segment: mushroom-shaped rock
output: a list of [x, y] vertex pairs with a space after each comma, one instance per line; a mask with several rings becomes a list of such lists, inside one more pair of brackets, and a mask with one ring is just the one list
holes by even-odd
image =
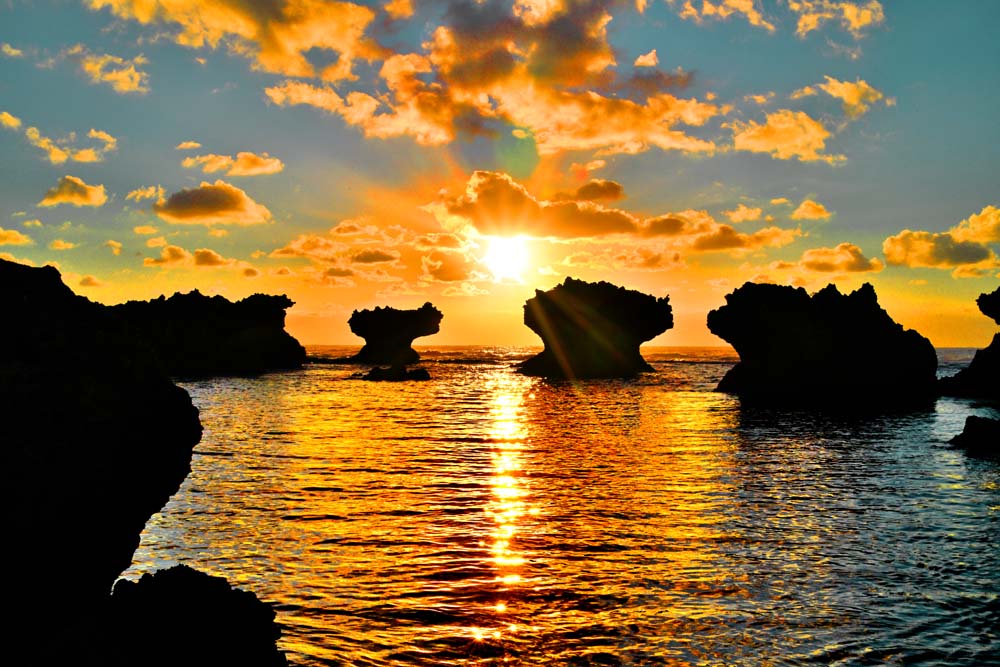
[[845, 296], [832, 284], [811, 296], [802, 288], [748, 282], [726, 297], [726, 305], [708, 314], [708, 329], [732, 345], [741, 359], [722, 379], [717, 390], [767, 402], [820, 404], [831, 407], [844, 406], [870, 407], [927, 403], [935, 395], [936, 353], [930, 342], [914, 330], [905, 330], [879, 306], [874, 288], [868, 284]]
[[527, 375], [569, 379], [590, 378], [630, 377], [653, 368], [641, 357], [639, 346], [673, 327], [673, 320], [669, 297], [659, 298], [605, 282], [591, 283], [567, 277], [564, 283], [544, 292], [539, 290], [524, 304], [524, 323], [542, 339], [545, 348], [539, 354], [523, 362], [519, 367], [520, 372]]
[[275, 643], [281, 633], [271, 606], [261, 601], [251, 592], [232, 588], [226, 579], [204, 573], [182, 565], [144, 575], [136, 582], [123, 579], [118, 581], [111, 596], [107, 650], [100, 663], [112, 667], [132, 666], [138, 662], [149, 667], [240, 665], [244, 667], [282, 667], [287, 664], [284, 654], [277, 649]]
[[1000, 458], [1000, 420], [974, 416], [968, 416], [962, 433], [953, 438], [950, 442], [957, 447], [964, 449], [969, 455], [984, 458]]
[[412, 347], [413, 339], [438, 333], [443, 314], [429, 302], [417, 309], [403, 310], [387, 307], [377, 307], [372, 310], [354, 311], [348, 323], [352, 332], [366, 340], [365, 344], [359, 352], [350, 359], [355, 362], [374, 365], [385, 364], [392, 366], [409, 364], [419, 360], [419, 355]]
[[425, 368], [415, 368], [409, 371], [404, 365], [396, 365], [388, 367], [374, 367], [364, 374], [358, 374], [354, 377], [370, 381], [386, 381], [390, 382], [411, 381], [425, 381], [430, 380], [430, 374]]
[[[202, 436], [198, 413], [186, 391], [173, 384], [105, 307], [73, 294], [53, 267], [32, 268], [0, 259], [0, 350], [0, 415], [5, 473], [1, 501], [9, 572], [4, 591], [9, 605], [18, 611], [6, 620], [8, 664], [88, 664], [83, 655], [103, 628], [99, 619], [114, 581], [130, 563], [146, 521], [166, 503], [188, 473], [192, 450]], [[21, 650], [29, 654], [22, 660], [9, 654]]]
[[168, 298], [161, 296], [150, 301], [131, 301], [108, 309], [124, 325], [132, 336], [146, 342], [168, 375], [186, 377], [204, 377], [218, 375], [256, 375], [267, 371], [300, 368], [307, 357], [304, 348], [284, 330], [285, 310], [295, 304], [285, 295], [255, 294], [234, 303], [221, 296], [206, 296], [195, 290], [187, 294], [177, 293]]
[[[977, 351], [970, 365], [955, 375], [941, 380], [940, 387], [942, 395], [1000, 399], [1000, 333], [996, 333], [988, 347]], [[1000, 324], [1000, 287], [991, 293], [982, 294], [977, 298], [977, 303], [982, 313]]]

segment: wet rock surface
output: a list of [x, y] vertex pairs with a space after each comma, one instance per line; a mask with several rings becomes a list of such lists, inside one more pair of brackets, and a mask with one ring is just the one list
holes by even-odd
[[950, 441], [954, 446], [964, 449], [971, 457], [1000, 459], [1000, 420], [973, 416], [968, 416], [962, 432]]
[[[969, 365], [954, 376], [943, 378], [940, 383], [940, 390], [943, 395], [965, 397], [984, 398], [1000, 400], [1000, 333], [996, 333], [988, 347], [977, 351]], [[981, 294], [976, 301], [983, 314], [1000, 324], [1000, 288], [990, 293]]]

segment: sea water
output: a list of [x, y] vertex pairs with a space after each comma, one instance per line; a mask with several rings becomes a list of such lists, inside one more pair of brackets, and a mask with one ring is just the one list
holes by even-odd
[[[853, 416], [829, 412], [753, 409], [711, 389], [736, 359], [729, 349], [643, 348], [655, 371], [631, 380], [554, 382], [517, 375], [512, 366], [531, 351], [507, 348], [458, 347], [423, 350], [430, 382], [374, 383], [351, 379], [358, 366], [310, 362], [303, 371], [182, 383], [200, 409], [205, 431], [182, 489], [149, 521], [127, 577], [181, 562], [221, 576], [275, 604], [290, 665], [1000, 665], [1000, 463], [972, 459], [947, 444], [970, 414], [999, 417], [995, 409], [969, 400], [943, 399], [927, 410]], [[945, 375], [967, 362], [970, 350], [940, 351]], [[331, 358], [351, 352], [346, 348], [312, 348], [310, 354]]]

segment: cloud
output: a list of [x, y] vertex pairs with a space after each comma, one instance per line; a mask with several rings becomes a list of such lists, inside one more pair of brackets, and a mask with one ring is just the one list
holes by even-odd
[[841, 81], [827, 75], [825, 83], [805, 87], [792, 93], [792, 99], [798, 99], [805, 96], [816, 95], [818, 89], [833, 97], [842, 101], [845, 114], [851, 119], [858, 118], [871, 109], [871, 105], [884, 99], [887, 106], [891, 106], [896, 102], [891, 98], [885, 98], [883, 93], [873, 87], [865, 81], [859, 78], [855, 82]]
[[785, 197], [778, 197], [776, 198], [772, 198], [769, 202], [773, 205], [791, 205], [791, 201]]
[[168, 245], [166, 238], [162, 236], [148, 238], [145, 245], [150, 248], [164, 247]]
[[414, 242], [414, 246], [419, 250], [446, 249], [457, 249], [462, 248], [466, 245], [466, 241], [459, 235], [450, 233], [430, 233], [418, 237]]
[[110, 85], [115, 92], [122, 94], [134, 93], [143, 94], [149, 92], [149, 75], [140, 68], [149, 62], [142, 54], [131, 59], [127, 59], [108, 54], [98, 54], [89, 52], [83, 45], [78, 44], [67, 51], [66, 55], [78, 59], [80, 68], [92, 83], [104, 83]]
[[25, 131], [25, 136], [30, 144], [45, 151], [47, 159], [53, 164], [62, 164], [69, 160], [80, 162], [89, 163], [102, 161], [107, 153], [117, 149], [117, 139], [108, 133], [100, 130], [92, 129], [88, 132], [87, 136], [100, 142], [100, 146], [77, 149], [70, 145], [75, 142], [75, 133], [71, 133], [68, 137], [57, 141], [43, 135], [37, 127], [28, 127]]
[[482, 235], [504, 235], [527, 234], [538, 237], [583, 237], [634, 232], [637, 228], [637, 221], [632, 215], [620, 210], [607, 208], [590, 201], [539, 201], [507, 174], [500, 172], [476, 171], [470, 177], [464, 194], [445, 201], [442, 208], [434, 209], [441, 218], [453, 217], [472, 225]]
[[762, 106], [770, 103], [776, 95], [773, 91], [760, 94], [749, 94], [744, 96], [743, 100]]
[[194, 253], [194, 262], [195, 266], [219, 267], [233, 264], [235, 260], [226, 258], [214, 250], [204, 248], [200, 249], [196, 249]]
[[29, 245], [34, 243], [31, 238], [17, 230], [7, 230], [0, 226], [0, 245]]
[[177, 150], [189, 150], [201, 148], [203, 146], [198, 142], [188, 140], [190, 141], [184, 141], [178, 144], [175, 148]]
[[[695, 0], [683, 0], [680, 10], [681, 18], [693, 20], [697, 23], [701, 23], [706, 19], [723, 20], [735, 15], [742, 15], [750, 25], [762, 28], [770, 32], [775, 32], [775, 26], [766, 20], [757, 8], [754, 0], [700, 0], [700, 10], [696, 7]], [[676, 7], [680, 0], [668, 0], [669, 4]]]
[[285, 246], [272, 252], [270, 257], [302, 257], [321, 263], [339, 261], [347, 246], [342, 243], [337, 242], [325, 237], [311, 234], [303, 234], [298, 236]]
[[752, 233], [737, 232], [734, 228], [728, 225], [722, 224], [711, 231], [696, 237], [692, 245], [693, 249], [700, 251], [749, 250], [767, 247], [781, 247], [791, 243], [803, 233], [797, 229], [783, 229], [776, 227], [765, 228]]
[[70, 204], [77, 207], [87, 206], [100, 207], [107, 201], [106, 191], [103, 185], [90, 186], [81, 179], [67, 174], [61, 178], [56, 185], [48, 190], [37, 206], [51, 207], [63, 204]]
[[839, 22], [842, 27], [850, 32], [858, 40], [865, 29], [882, 23], [885, 19], [882, 5], [875, 0], [864, 2], [844, 2], [832, 0], [788, 0], [789, 10], [798, 15], [796, 35], [802, 37], [817, 29], [824, 23], [831, 21]]
[[472, 279], [480, 279], [484, 276], [475, 273], [475, 262], [461, 252], [439, 251], [429, 253], [421, 258], [423, 273], [420, 280], [436, 282], [460, 282]]
[[9, 129], [17, 129], [21, 126], [22, 122], [19, 118], [5, 111], [0, 112], [0, 125]]
[[250, 152], [239, 152], [235, 158], [226, 155], [210, 154], [185, 158], [182, 162], [182, 167], [189, 168], [201, 166], [203, 173], [213, 173], [219, 171], [225, 171], [228, 176], [247, 176], [272, 174], [280, 172], [284, 169], [284, 164], [280, 159], [269, 156], [266, 152], [260, 155]]
[[810, 199], [805, 199], [800, 204], [792, 213], [790, 217], [794, 220], [815, 220], [820, 219], [825, 220], [830, 218], [834, 213], [830, 211], [822, 204]]
[[76, 243], [66, 241], [62, 239], [54, 239], [48, 246], [50, 249], [60, 251], [73, 249], [77, 247]]
[[92, 275], [84, 275], [78, 283], [79, 286], [84, 287], [98, 287], [103, 286], [103, 283], [94, 276]]
[[907, 229], [884, 240], [883, 247], [883, 254], [890, 265], [914, 267], [951, 268], [965, 265], [988, 264], [995, 264], [997, 259], [995, 253], [984, 244], [971, 241], [962, 241], [955, 238], [951, 232], [935, 233], [924, 231], [912, 231]]
[[27, 220], [23, 222], [23, 226], [33, 228], [40, 227], [44, 226], [40, 219], [30, 219], [32, 220]]
[[259, 276], [260, 272], [257, 268], [250, 266], [243, 268], [242, 273], [243, 276], [249, 278], [254, 278]]
[[158, 228], [151, 225], [140, 225], [133, 228], [133, 232], [138, 235], [153, 235], [158, 233]]
[[393, 262], [399, 261], [399, 254], [379, 249], [367, 249], [358, 252], [352, 255], [351, 260], [353, 263], [366, 264]]
[[980, 213], [971, 215], [956, 226], [950, 232], [955, 239], [961, 242], [969, 242], [985, 244], [990, 243], [1000, 243], [1000, 208], [991, 205], [983, 208]]
[[731, 222], [736, 223], [759, 220], [763, 212], [761, 208], [755, 207], [749, 207], [741, 203], [734, 210], [723, 211], [723, 213]]
[[487, 290], [481, 288], [470, 282], [464, 282], [456, 284], [449, 285], [442, 289], [441, 294], [444, 297], [471, 297], [489, 294]]
[[182, 247], [171, 245], [167, 245], [161, 249], [160, 256], [156, 258], [145, 257], [143, 261], [144, 266], [166, 266], [187, 263], [192, 259], [192, 255]]
[[[319, 2], [315, 0], [290, 0], [280, 3], [262, 3], [251, 0], [87, 0], [91, 10], [108, 9], [118, 18], [135, 20], [143, 24], [173, 24], [180, 30], [172, 36], [178, 44], [194, 48], [228, 46], [229, 50], [250, 59], [255, 70], [295, 77], [320, 77], [328, 81], [353, 80], [352, 63], [358, 58], [370, 60], [382, 56], [383, 50], [364, 34], [376, 15], [373, 9], [349, 2]], [[338, 56], [330, 62], [328, 53], [322, 54], [322, 60], [330, 63], [320, 69], [308, 60], [307, 54], [325, 51]]]
[[414, 12], [413, 6], [411, 0], [390, 0], [382, 7], [390, 17], [397, 20], [411, 17]]
[[123, 244], [115, 240], [109, 240], [105, 242], [104, 246], [109, 248], [114, 256], [120, 256]]
[[835, 248], [818, 248], [806, 250], [803, 254], [800, 263], [806, 269], [817, 272], [834, 272], [838, 273], [859, 272], [880, 272], [884, 267], [883, 263], [877, 258], [867, 259], [859, 247], [850, 243], [841, 243]]
[[603, 179], [592, 179], [578, 188], [574, 193], [559, 193], [554, 196], [554, 201], [566, 201], [570, 200], [583, 201], [615, 201], [621, 199], [625, 196], [623, 187], [618, 183], [614, 181]]
[[186, 188], [172, 194], [164, 201], [154, 203], [152, 209], [162, 219], [173, 224], [224, 225], [250, 225], [266, 223], [271, 220], [271, 212], [265, 207], [257, 203], [241, 189], [222, 180], [218, 180], [213, 183], [203, 182], [196, 188]]
[[656, 49], [653, 49], [645, 54], [638, 56], [633, 63], [635, 67], [654, 67], [658, 65], [659, 61]]
[[804, 162], [823, 161], [832, 164], [839, 164], [846, 160], [845, 156], [823, 154], [826, 140], [831, 134], [823, 125], [805, 113], [783, 109], [767, 115], [764, 125], [751, 121], [745, 123], [735, 122], [725, 126], [733, 130], [735, 149], [769, 154], [776, 159], [797, 159]]
[[8, 43], [4, 42], [5, 43], [0, 43], [0, 54], [8, 57], [15, 58], [23, 57], [25, 52], [12, 46]]
[[[140, 188], [130, 191], [124, 199], [138, 202], [145, 200], [163, 200], [165, 196], [165, 190], [160, 186], [147, 186], [149, 187]], [[154, 231], [149, 233], [155, 233], [155, 228]]]
[[659, 251], [649, 248], [640, 246], [640, 247], [620, 251], [612, 255], [611, 260], [614, 267], [620, 270], [663, 270], [685, 266], [678, 251], [667, 252]]

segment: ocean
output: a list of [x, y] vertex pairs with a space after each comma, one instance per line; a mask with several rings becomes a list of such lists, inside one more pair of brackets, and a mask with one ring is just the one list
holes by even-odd
[[[970, 414], [999, 417], [997, 409], [966, 399], [940, 399], [932, 409], [859, 415], [740, 407], [739, 399], [711, 391], [736, 358], [729, 348], [642, 348], [655, 370], [634, 380], [553, 382], [517, 375], [511, 366], [533, 352], [525, 348], [431, 347], [420, 350], [433, 380], [421, 383], [371, 383], [349, 378], [358, 366], [311, 362], [303, 371], [183, 382], [199, 409], [206, 432], [192, 460], [192, 472], [172, 499], [147, 525], [127, 577], [181, 562], [221, 576], [275, 604], [291, 665], [942, 665], [1000, 666], [1000, 463], [969, 458], [947, 444]], [[941, 374], [951, 374], [971, 358], [972, 350], [940, 350]], [[357, 351], [346, 347], [313, 347], [309, 354], [330, 359]]]

